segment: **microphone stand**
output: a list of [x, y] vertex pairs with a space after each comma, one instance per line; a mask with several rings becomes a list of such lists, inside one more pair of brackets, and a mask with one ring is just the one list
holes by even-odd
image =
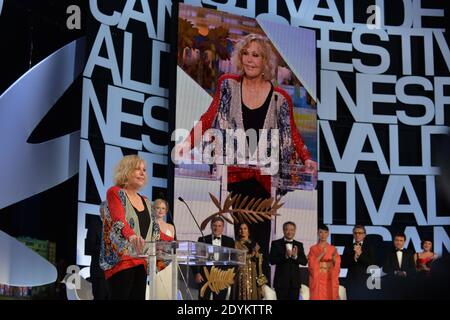
[[205, 242], [204, 234], [200, 227], [198, 223], [189, 206], [182, 197], [178, 197], [178, 200], [184, 203], [191, 215], [202, 236], [203, 242]]

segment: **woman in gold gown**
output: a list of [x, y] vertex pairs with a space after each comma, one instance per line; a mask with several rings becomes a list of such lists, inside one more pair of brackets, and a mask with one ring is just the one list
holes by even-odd
[[236, 248], [247, 252], [246, 257], [246, 264], [239, 267], [237, 275], [236, 296], [237, 300], [259, 300], [263, 298], [263, 293], [262, 286], [268, 282], [262, 271], [262, 267], [263, 255], [259, 252], [261, 247], [250, 239], [249, 227], [247, 223], [241, 223], [239, 226], [239, 240], [236, 241]]

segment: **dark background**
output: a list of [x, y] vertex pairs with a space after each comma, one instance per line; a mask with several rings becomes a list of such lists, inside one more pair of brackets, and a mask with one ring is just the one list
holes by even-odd
[[[35, 1], [31, 0], [5, 0], [0, 18], [0, 40], [2, 44], [0, 64], [0, 95], [23, 74], [55, 51], [74, 40], [84, 36], [86, 32], [85, 19], [88, 7], [88, 1], [60, 0]], [[26, 236], [37, 239], [48, 240], [56, 243], [56, 260], [61, 266], [75, 263], [77, 209], [78, 175], [53, 188], [0, 210], [0, 229], [13, 237]], [[37, 143], [55, 138], [80, 129], [81, 117], [81, 75], [69, 88], [35, 129], [28, 139], [29, 143]], [[67, 7], [74, 4], [78, 5], [82, 9], [81, 30], [69, 30], [66, 25], [66, 21], [69, 16], [66, 12]], [[2, 153], [8, 151], [1, 149]]]

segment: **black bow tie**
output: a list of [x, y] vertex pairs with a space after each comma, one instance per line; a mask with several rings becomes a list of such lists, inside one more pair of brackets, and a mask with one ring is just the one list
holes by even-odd
[[285, 240], [285, 243], [291, 243], [292, 245], [293, 241], [294, 240]]
[[396, 252], [400, 252], [398, 251], [402, 252], [405, 250], [402, 249], [396, 249]]
[[213, 240], [221, 240], [221, 237], [218, 237], [214, 236]]

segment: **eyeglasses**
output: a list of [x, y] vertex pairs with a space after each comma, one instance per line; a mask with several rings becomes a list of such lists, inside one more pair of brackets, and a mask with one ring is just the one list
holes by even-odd
[[365, 232], [353, 232], [353, 234], [356, 234], [354, 235], [359, 234], [365, 234]]

